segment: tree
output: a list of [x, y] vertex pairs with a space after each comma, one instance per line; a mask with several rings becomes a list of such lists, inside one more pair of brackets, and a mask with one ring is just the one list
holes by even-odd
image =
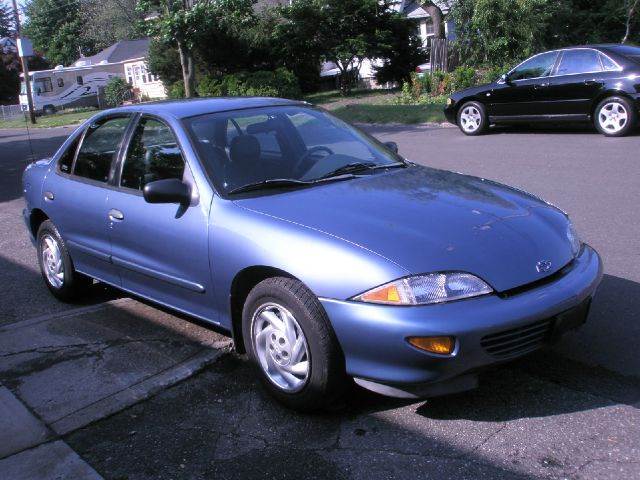
[[54, 0], [30, 0], [26, 5], [25, 12], [28, 19], [23, 30], [24, 34], [32, 40], [35, 49], [41, 51], [52, 63], [67, 65], [72, 63], [82, 54], [88, 55], [95, 53], [95, 45], [83, 39], [81, 35], [84, 27], [80, 18], [80, 0], [74, 0], [61, 2]]
[[13, 10], [8, 6], [10, 5], [0, 4], [0, 37], [8, 37], [13, 36], [15, 28], [14, 27], [14, 14]]
[[138, 9], [136, 0], [85, 0], [80, 4], [79, 15], [83, 25], [81, 36], [84, 43], [94, 45], [96, 49], [103, 49], [118, 41], [125, 39], [133, 39], [139, 36], [139, 24], [143, 17]]
[[376, 80], [381, 83], [392, 82], [402, 83], [409, 81], [411, 74], [417, 66], [426, 61], [426, 53], [422, 47], [422, 42], [417, 34], [414, 23], [398, 13], [388, 10], [383, 13], [381, 24], [385, 27], [379, 29], [377, 57], [382, 59], [382, 66], [376, 68]]
[[631, 33], [632, 23], [635, 19], [635, 16], [640, 4], [640, 0], [624, 0], [624, 8], [626, 13], [625, 30], [625, 34], [621, 42], [622, 43], [628, 43]]

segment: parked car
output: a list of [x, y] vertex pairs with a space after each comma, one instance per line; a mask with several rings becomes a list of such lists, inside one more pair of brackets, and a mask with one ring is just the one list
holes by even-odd
[[428, 62], [418, 65], [415, 70], [415, 71], [418, 76], [421, 77], [426, 74], [430, 74], [431, 72], [431, 64]]
[[25, 223], [37, 249], [42, 276], [51, 293], [63, 301], [79, 297], [95, 279], [205, 321], [233, 337], [237, 351], [247, 351], [269, 393], [291, 408], [310, 410], [326, 406], [342, 395], [352, 378], [362, 386], [387, 395], [416, 398], [474, 388], [478, 369], [527, 354], [584, 322], [603, 271], [599, 255], [581, 241], [566, 214], [536, 197], [492, 181], [416, 165], [401, 158], [395, 144], [384, 144], [307, 103], [276, 99], [236, 98], [132, 105], [102, 112], [77, 129], [51, 158], [31, 164], [24, 173]]
[[638, 114], [640, 107], [640, 47], [612, 44], [574, 47], [540, 53], [524, 61], [495, 82], [455, 92], [448, 100], [445, 112], [448, 121], [457, 124], [465, 135], [476, 135], [486, 132], [490, 124], [546, 122], [592, 122], [601, 133], [608, 136], [622, 136], [628, 134], [637, 126]]

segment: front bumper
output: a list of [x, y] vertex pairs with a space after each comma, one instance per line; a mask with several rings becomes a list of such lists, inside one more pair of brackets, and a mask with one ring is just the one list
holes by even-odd
[[443, 111], [446, 119], [449, 123], [456, 124], [457, 124], [456, 111], [456, 103], [454, 100], [451, 104], [446, 106]]
[[[596, 251], [585, 244], [579, 255], [563, 273], [551, 281], [521, 289], [509, 296], [491, 295], [436, 305], [409, 307], [387, 306], [329, 299], [320, 299], [329, 317], [345, 355], [347, 373], [362, 383], [380, 384], [405, 391], [422, 391], [424, 384], [449, 381], [457, 377], [472, 373], [480, 368], [515, 358], [526, 352], [518, 351], [508, 355], [497, 355], [487, 347], [487, 336], [513, 335], [511, 331], [529, 333], [528, 328], [537, 329], [538, 322], [548, 322], [549, 326], [543, 341], [548, 341], [582, 322], [576, 322], [575, 314], [565, 314], [583, 308], [582, 320], [586, 317], [586, 310], [602, 278], [602, 262]], [[455, 336], [457, 343], [455, 350], [451, 356], [440, 356], [419, 350], [406, 343], [407, 336]], [[472, 387], [473, 381], [465, 383]]]

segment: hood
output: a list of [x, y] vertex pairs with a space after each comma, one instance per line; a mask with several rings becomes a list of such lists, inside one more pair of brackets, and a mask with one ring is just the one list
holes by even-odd
[[[508, 290], [540, 279], [560, 269], [572, 259], [571, 247], [566, 236], [567, 218], [560, 210], [524, 192], [479, 178], [418, 166], [409, 167], [304, 189], [264, 195], [236, 200], [237, 204], [251, 210], [292, 222], [336, 236], [378, 253], [414, 274], [442, 271], [462, 271], [472, 273], [483, 279], [497, 291]], [[543, 260], [551, 263], [551, 269], [544, 273], [537, 272], [536, 263]]]
[[494, 87], [498, 85], [496, 82], [491, 82], [486, 84], [478, 85], [461, 90], [457, 91], [450, 95], [450, 97], [457, 101], [463, 98], [472, 97], [485, 92], [490, 88]]

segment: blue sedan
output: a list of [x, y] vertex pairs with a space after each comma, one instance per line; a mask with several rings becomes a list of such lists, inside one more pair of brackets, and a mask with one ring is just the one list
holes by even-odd
[[65, 302], [78, 297], [96, 280], [205, 321], [232, 336], [237, 350], [249, 354], [266, 389], [284, 404], [301, 411], [329, 407], [343, 395], [352, 380], [364, 387], [389, 396], [416, 398], [462, 391], [476, 386], [478, 370], [534, 351], [584, 322], [603, 271], [599, 254], [581, 241], [566, 214], [535, 196], [491, 181], [416, 165], [400, 157], [395, 143], [384, 144], [305, 102], [260, 98], [228, 98], [136, 105], [101, 112], [74, 131], [53, 157], [30, 164], [24, 173], [25, 222], [34, 242], [44, 280], [51, 293]]

